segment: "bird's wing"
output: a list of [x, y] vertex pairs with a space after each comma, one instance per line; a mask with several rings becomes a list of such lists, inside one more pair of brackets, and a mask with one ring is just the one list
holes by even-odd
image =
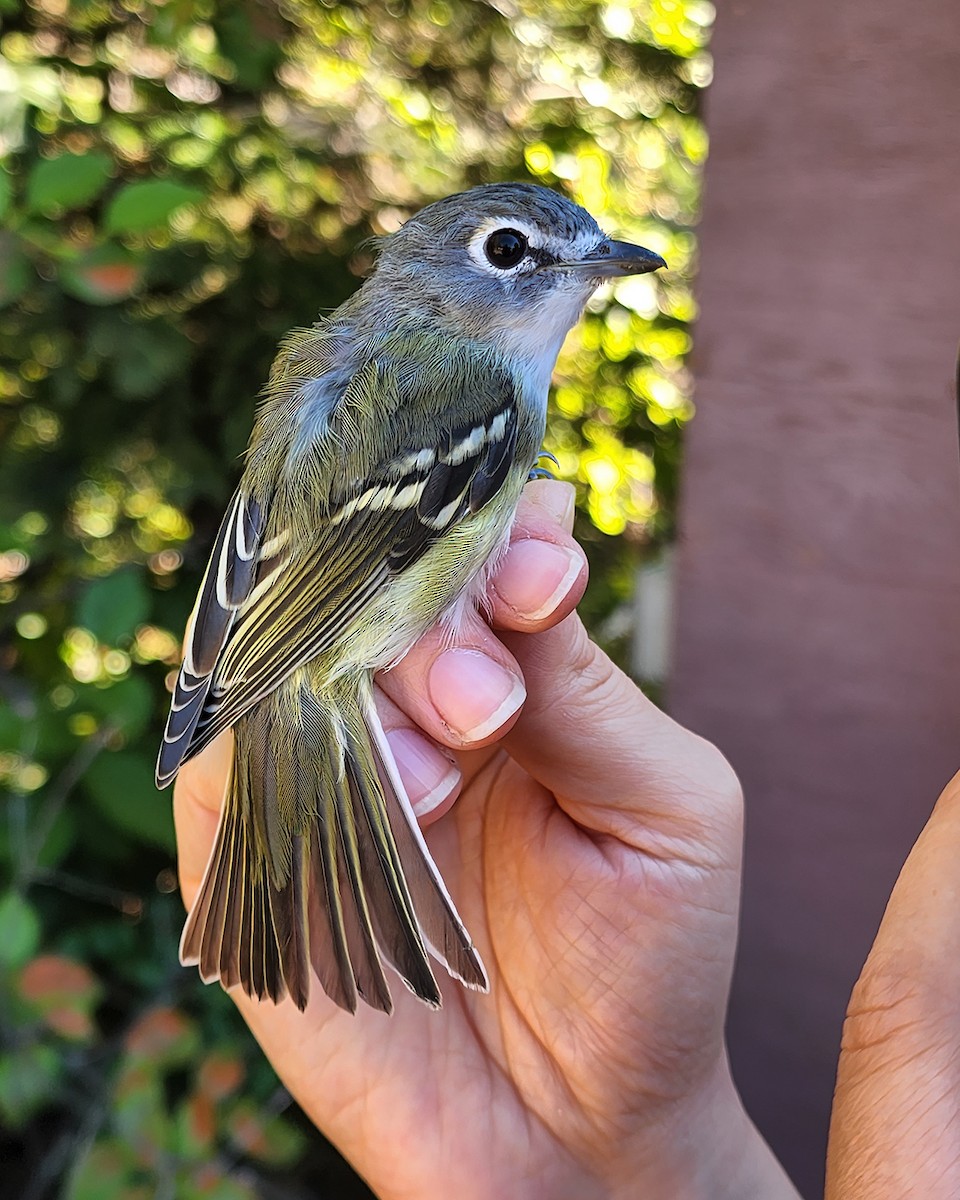
[[[378, 464], [367, 464], [364, 479], [339, 481], [330, 489], [330, 501], [305, 554], [292, 545], [292, 533], [270, 522], [270, 538], [266, 538], [270, 502], [259, 502], [240, 489], [234, 497], [217, 538], [188, 630], [183, 664], [176, 685], [157, 765], [157, 783], [163, 787], [187, 761], [298, 668], [323, 652], [389, 578], [409, 569], [449, 528], [478, 511], [496, 495], [507, 478], [517, 450], [518, 420], [515, 390], [507, 374], [487, 374], [473, 397], [458, 395], [455, 410], [433, 423], [434, 444], [413, 444], [412, 431], [400, 428], [390, 451]], [[418, 396], [401, 396], [401, 403], [417, 405]]]
[[222, 521], [185, 634], [183, 662], [177, 679], [159, 754], [156, 772], [157, 786], [167, 786], [186, 757], [205, 707], [217, 662], [235, 624], [240, 609], [249, 596], [260, 565], [260, 548], [265, 520], [263, 508], [254, 498], [245, 496], [239, 489], [233, 496]]

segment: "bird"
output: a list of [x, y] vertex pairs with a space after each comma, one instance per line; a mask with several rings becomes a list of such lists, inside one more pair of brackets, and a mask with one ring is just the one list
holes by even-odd
[[220, 526], [189, 622], [155, 773], [160, 788], [226, 729], [234, 730], [233, 759], [212, 853], [180, 940], [181, 963], [198, 966], [201, 978], [259, 999], [307, 1006], [313, 979], [339, 1007], [354, 1013], [360, 1002], [388, 1014], [394, 1007], [386, 967], [429, 1007], [442, 1005], [432, 958], [470, 989], [489, 990], [484, 966], [422, 836], [377, 713], [372, 675], [393, 666], [438, 619], [454, 630], [472, 606], [480, 606], [487, 578], [504, 551], [523, 486], [536, 472], [546, 425], [547, 392], [561, 343], [603, 281], [665, 267], [658, 253], [605, 235], [592, 215], [561, 193], [528, 182], [480, 185], [429, 204], [376, 244], [374, 268], [356, 292], [327, 317], [285, 336], [263, 389], [241, 479]]

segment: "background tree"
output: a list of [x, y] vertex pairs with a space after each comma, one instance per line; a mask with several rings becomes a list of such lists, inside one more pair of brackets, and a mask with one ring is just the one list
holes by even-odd
[[681, 429], [692, 413], [687, 369], [697, 180], [707, 144], [695, 110], [711, 69], [704, 45], [713, 9], [701, 0], [486, 4], [470, 0], [378, 0], [372, 3], [234, 0], [0, 0], [0, 217], [0, 784], [6, 792], [0, 824], [0, 1149], [11, 1194], [38, 1200], [65, 1186], [68, 1198], [239, 1197], [270, 1193], [346, 1196], [343, 1167], [282, 1110], [287, 1103], [218, 989], [205, 989], [175, 962], [179, 922], [168, 797], [153, 790], [152, 762], [183, 625], [251, 425], [254, 402], [282, 333], [334, 307], [355, 287], [368, 259], [362, 243], [436, 197], [478, 182], [528, 178], [565, 190], [614, 230], [663, 252], [672, 272], [624, 281], [595, 302], [561, 359], [548, 445], [581, 489], [581, 533], [595, 565], [588, 612], [597, 630], [628, 594], [634, 562], [671, 537]]

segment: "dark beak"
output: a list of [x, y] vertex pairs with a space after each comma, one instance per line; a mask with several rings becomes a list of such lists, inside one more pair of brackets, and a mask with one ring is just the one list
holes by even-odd
[[605, 239], [585, 257], [576, 261], [556, 264], [555, 269], [571, 272], [597, 278], [608, 278], [647, 273], [666, 267], [666, 262], [661, 256], [645, 248], [629, 243]]

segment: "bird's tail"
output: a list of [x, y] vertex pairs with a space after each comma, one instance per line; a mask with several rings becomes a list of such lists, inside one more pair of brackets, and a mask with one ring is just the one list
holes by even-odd
[[431, 1006], [440, 1006], [440, 993], [430, 965], [428, 950], [468, 987], [487, 989], [483, 966], [429, 853], [403, 787], [367, 683], [317, 693], [300, 673], [236, 722], [234, 761], [213, 852], [181, 938], [181, 962], [198, 965], [203, 979], [241, 988], [249, 995], [276, 1001], [288, 994], [302, 1010], [308, 1001], [311, 974], [338, 1005], [354, 1012], [358, 998], [388, 1013], [393, 1006], [382, 963], [391, 965], [415, 994]]

